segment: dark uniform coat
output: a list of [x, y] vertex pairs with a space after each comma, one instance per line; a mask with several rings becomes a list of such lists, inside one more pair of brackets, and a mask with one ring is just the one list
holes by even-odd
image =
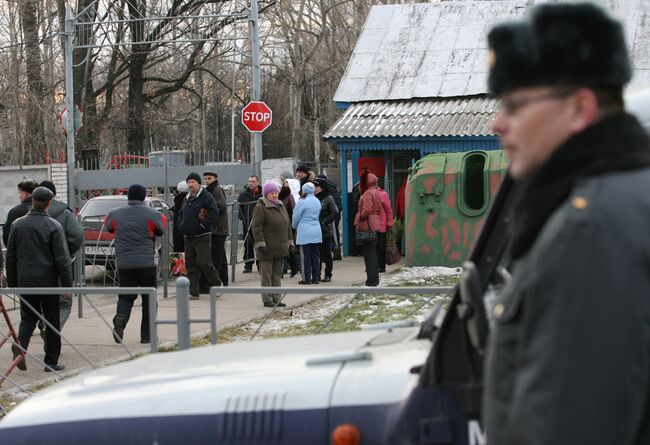
[[32, 206], [32, 197], [30, 196], [23, 201], [18, 205], [14, 207], [8, 212], [6, 221], [3, 227], [3, 242], [6, 248], [8, 245], [9, 235], [13, 222], [17, 219], [27, 214], [31, 210]]
[[[253, 210], [251, 231], [255, 242], [254, 246], [256, 258], [260, 260], [266, 260], [286, 257], [289, 253], [289, 246], [293, 245], [293, 234], [288, 214], [280, 200], [276, 206], [265, 198], [261, 198]], [[264, 245], [267, 249], [264, 253], [258, 248]]]
[[[537, 233], [515, 233], [512, 250], [517, 255], [512, 278], [492, 308], [493, 324], [487, 363], [483, 414], [489, 444], [499, 445], [650, 444], [650, 229], [650, 145], [646, 135], [633, 117], [624, 114], [607, 119], [571, 139], [555, 153], [530, 184], [519, 202], [526, 227], [542, 225]], [[558, 199], [558, 204], [540, 212], [538, 208]], [[566, 188], [566, 199], [559, 191]]]
[[212, 194], [218, 209], [219, 215], [216, 223], [212, 229], [212, 235], [219, 236], [228, 236], [228, 223], [227, 200], [223, 188], [219, 185], [217, 179], [205, 188]]
[[58, 287], [60, 278], [62, 287], [72, 287], [73, 283], [72, 272], [72, 265], [63, 229], [60, 223], [48, 216], [44, 210], [32, 209], [24, 216], [15, 220], [10, 235], [7, 246], [6, 268], [9, 287]]

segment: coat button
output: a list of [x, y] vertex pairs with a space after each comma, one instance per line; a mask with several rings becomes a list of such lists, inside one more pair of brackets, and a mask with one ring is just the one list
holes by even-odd
[[493, 313], [494, 317], [499, 318], [502, 316], [504, 311], [505, 311], [505, 307], [502, 303], [498, 303], [493, 309]]

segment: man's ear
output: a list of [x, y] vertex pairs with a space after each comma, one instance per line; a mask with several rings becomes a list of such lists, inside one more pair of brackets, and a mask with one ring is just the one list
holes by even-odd
[[600, 110], [597, 97], [594, 91], [588, 88], [583, 87], [575, 91], [572, 98], [574, 109], [573, 117], [571, 125], [571, 129], [575, 134], [583, 131], [594, 123], [599, 117]]

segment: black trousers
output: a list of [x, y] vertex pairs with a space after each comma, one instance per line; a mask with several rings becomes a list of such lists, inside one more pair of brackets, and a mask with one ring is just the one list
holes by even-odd
[[377, 232], [377, 247], [376, 245], [377, 252], [378, 268], [379, 272], [385, 272], [386, 268], [386, 243], [387, 241], [386, 237], [386, 233]]
[[224, 286], [227, 286], [229, 281], [228, 274], [228, 267], [227, 258], [225, 250], [225, 246], [226, 236], [212, 235], [211, 242], [211, 253], [213, 264]]
[[303, 280], [308, 281], [320, 281], [320, 243], [309, 243], [311, 244], [299, 245], [302, 260], [301, 269]]
[[255, 256], [254, 249], [254, 240], [252, 236], [252, 232], [249, 230], [245, 238], [244, 247], [244, 260], [245, 264], [244, 268], [248, 271], [252, 271], [253, 265], [256, 261], [254, 260]]
[[377, 253], [377, 240], [373, 241], [364, 242], [361, 247], [364, 259], [366, 270], [367, 279], [365, 284], [368, 286], [378, 286], [379, 282], [379, 277]]
[[194, 238], [185, 237], [184, 241], [185, 245], [185, 259], [188, 276], [190, 283], [190, 294], [197, 297], [200, 293], [200, 280], [201, 276], [205, 277], [209, 286], [219, 286], [222, 282], [212, 262], [211, 247], [211, 235], [207, 235]]
[[[157, 287], [156, 267], [149, 268], [127, 269], [119, 269], [118, 271], [121, 287]], [[138, 295], [130, 294], [120, 294], [118, 300], [116, 314], [122, 317], [124, 321], [124, 326], [128, 323], [134, 303]], [[140, 332], [141, 339], [150, 339], [149, 306], [150, 303], [147, 295], [141, 295], [142, 299], [142, 318]]]
[[333, 237], [323, 237], [320, 251], [320, 255], [321, 265], [323, 264], [325, 265], [324, 276], [327, 277], [332, 277], [333, 264], [332, 251], [331, 246], [333, 241]]
[[[28, 304], [32, 306], [35, 310], [29, 309], [25, 303], [21, 300], [20, 310], [21, 318], [18, 335], [21, 345], [26, 351], [29, 345], [31, 337], [40, 319], [40, 313], [58, 332], [60, 328], [59, 303], [59, 295], [22, 295], [22, 299]], [[47, 365], [52, 366], [58, 364], [61, 348], [61, 340], [60, 335], [54, 332], [54, 330], [47, 328], [44, 347], [45, 351], [45, 356], [44, 361]]]

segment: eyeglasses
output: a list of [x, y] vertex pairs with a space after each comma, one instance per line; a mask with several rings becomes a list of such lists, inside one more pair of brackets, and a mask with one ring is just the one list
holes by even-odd
[[545, 94], [535, 96], [525, 97], [518, 99], [502, 99], [500, 102], [500, 108], [504, 110], [509, 116], [515, 115], [520, 109], [532, 104], [544, 101], [551, 100], [565, 99], [575, 92], [575, 90], [563, 90], [561, 91], [556, 91]]

